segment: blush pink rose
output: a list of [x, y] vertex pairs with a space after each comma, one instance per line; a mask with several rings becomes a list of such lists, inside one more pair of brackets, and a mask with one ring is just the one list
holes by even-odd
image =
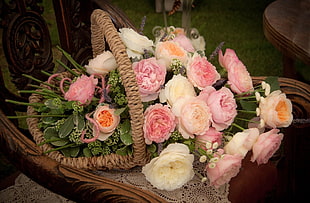
[[212, 85], [213, 84], [218, 80], [220, 79], [220, 75], [217, 71], [215, 67], [208, 61], [206, 57], [202, 57], [198, 54], [196, 52], [189, 62], [186, 69], [187, 73], [187, 76], [189, 80], [194, 86], [199, 88], [201, 90], [208, 86]]
[[94, 95], [96, 84], [97, 86], [98, 80], [99, 79], [95, 79], [93, 75], [92, 75], [89, 77], [85, 75], [80, 76], [82, 77], [77, 78], [77, 80], [73, 83], [70, 85], [69, 90], [65, 93], [64, 98], [69, 101], [78, 101], [82, 104], [85, 104], [91, 101]]
[[157, 103], [157, 104], [148, 107], [144, 113], [144, 123], [143, 128], [145, 140], [146, 144], [152, 144], [152, 140], [153, 141], [157, 143], [160, 143], [168, 139], [169, 139], [171, 132], [173, 132], [175, 128], [176, 124], [176, 119], [174, 115], [168, 106]]
[[179, 131], [185, 139], [188, 139], [189, 137], [194, 138], [195, 135], [202, 135], [206, 133], [209, 129], [211, 122], [212, 116], [209, 108], [207, 104], [207, 103], [196, 97], [180, 97], [182, 98], [178, 98], [172, 107], [172, 111], [177, 118], [178, 120], [178, 124], [177, 126]]
[[225, 129], [231, 125], [234, 120], [234, 119], [237, 114], [237, 105], [232, 92], [228, 88], [224, 87], [223, 87], [219, 90], [216, 91], [214, 87], [209, 86], [207, 87], [201, 91], [198, 97], [207, 102], [208, 105], [212, 114], [212, 125], [216, 130], [220, 131]]
[[241, 163], [243, 158], [239, 155], [233, 155], [225, 154], [215, 163], [215, 167], [209, 167], [210, 163], [206, 166], [207, 176], [210, 180], [210, 184], [215, 187], [218, 188], [228, 182], [239, 173], [241, 167]]
[[230, 86], [233, 92], [239, 94], [247, 92], [253, 90], [253, 84], [252, 79], [244, 64], [239, 60], [234, 50], [230, 49], [226, 49], [225, 56], [220, 49], [219, 53], [219, 61], [220, 65], [226, 69], [228, 74], [228, 83]]
[[215, 128], [211, 127], [210, 127], [208, 131], [205, 134], [201, 135], [197, 135], [196, 138], [196, 142], [195, 144], [196, 148], [200, 148], [204, 150], [207, 150], [206, 145], [207, 142], [210, 142], [211, 144], [216, 143], [219, 145], [221, 145], [222, 141], [222, 135], [223, 133], [216, 130]]
[[268, 161], [272, 156], [279, 148], [284, 135], [281, 133], [279, 133], [280, 129], [271, 129], [271, 130], [265, 133], [261, 134], [258, 138], [258, 139], [253, 146], [253, 154], [251, 158], [251, 162], [257, 161], [258, 165], [267, 163]]
[[164, 83], [165, 82], [166, 70], [165, 66], [159, 63], [158, 62], [155, 58], [156, 57], [151, 57], [153, 58], [143, 59], [138, 62], [134, 62], [132, 66], [136, 76], [137, 83], [139, 87], [139, 91], [143, 102], [146, 102], [154, 100], [158, 98], [159, 92], [161, 87]]
[[173, 41], [177, 43], [188, 52], [194, 52], [195, 50], [192, 44], [190, 39], [185, 36], [187, 35], [183, 35], [181, 34], [177, 36], [171, 41]]

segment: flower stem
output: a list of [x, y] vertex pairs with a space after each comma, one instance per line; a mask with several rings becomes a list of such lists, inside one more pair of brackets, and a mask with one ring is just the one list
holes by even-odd
[[49, 139], [42, 142], [36, 145], [41, 146], [48, 143], [59, 141], [63, 140], [63, 138], [56, 138], [52, 139]]
[[53, 85], [38, 79], [32, 76], [26, 74], [22, 74], [22, 76], [26, 77], [39, 83], [49, 86], [53, 88], [57, 88], [57, 87]]
[[61, 98], [59, 99], [64, 100], [62, 97], [56, 94], [52, 94], [49, 92], [40, 91], [32, 90], [19, 90], [18, 93], [25, 93], [34, 94], [38, 94], [43, 96], [47, 96], [53, 98]]
[[252, 114], [256, 114], [256, 111], [240, 110], [238, 109], [237, 111], [239, 112]]
[[11, 103], [19, 105], [34, 106], [44, 106], [44, 104], [42, 103], [30, 103], [17, 101], [6, 99], [5, 101], [9, 103]]
[[73, 75], [77, 77], [80, 75], [71, 69], [58, 59], [55, 61], [60, 64], [62, 66], [69, 72]]
[[68, 115], [55, 115], [52, 114], [48, 115], [30, 115], [20, 116], [22, 115], [18, 116], [7, 116], [7, 118], [12, 119], [27, 118], [36, 118], [51, 117], [68, 117]]
[[242, 118], [235, 117], [235, 119], [239, 120], [246, 121], [254, 123], [260, 123], [260, 121], [256, 121]]
[[86, 69], [75, 61], [71, 56], [71, 55], [61, 48], [62, 47], [56, 46], [58, 50], [60, 50], [62, 53], [66, 58], [75, 68], [84, 72], [85, 74], [86, 70]]
[[246, 130], [244, 128], [239, 125], [235, 123], [232, 123], [232, 127], [233, 126], [243, 131]]
[[76, 146], [76, 143], [72, 143], [70, 144], [56, 148], [46, 151], [43, 153], [45, 154], [55, 151], [62, 150], [60, 149], [65, 149], [71, 147]]

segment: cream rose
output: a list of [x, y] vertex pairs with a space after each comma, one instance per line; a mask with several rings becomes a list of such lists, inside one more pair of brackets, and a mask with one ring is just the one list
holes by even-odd
[[174, 75], [173, 78], [166, 83], [165, 88], [160, 91], [160, 95], [159, 95], [161, 104], [162, 103], [167, 102], [171, 106], [173, 106], [174, 102], [180, 97], [187, 96], [196, 96], [196, 93], [193, 86], [186, 77], [183, 76], [179, 74], [180, 75]]
[[102, 54], [98, 55], [94, 58], [90, 60], [89, 61], [88, 65], [85, 65], [88, 74], [97, 74], [104, 75], [113, 70], [117, 68], [118, 66], [116, 62], [115, 58], [111, 52], [109, 51], [104, 51]]
[[265, 98], [260, 101], [259, 105], [260, 113], [260, 117], [265, 121], [266, 125], [267, 125], [273, 128], [283, 127], [287, 127], [291, 124], [293, 119], [292, 110], [292, 104], [290, 100], [286, 98], [286, 94], [281, 92], [280, 90], [276, 90], [278, 91], [274, 91]]
[[154, 45], [152, 40], [150, 40], [145, 36], [141, 35], [132, 29], [130, 28], [121, 28], [119, 31], [120, 38], [121, 38], [127, 49], [128, 50], [126, 50], [129, 57], [133, 58], [137, 58], [141, 59], [142, 58], [142, 54], [144, 54], [145, 50], [148, 50], [153, 51], [153, 47]]
[[231, 140], [225, 145], [224, 149], [225, 153], [233, 155], [239, 154], [245, 157], [248, 151], [251, 150], [254, 144], [258, 138], [259, 134], [259, 130], [256, 128], [250, 128], [243, 131], [244, 132], [239, 132], [235, 134]]
[[211, 124], [212, 115], [207, 103], [197, 97], [181, 97], [175, 102], [172, 108], [172, 111], [177, 118], [178, 120], [177, 126], [179, 131], [185, 139], [188, 139], [189, 137], [194, 138], [194, 135], [202, 135], [204, 134], [208, 131]]
[[164, 190], [171, 191], [181, 187], [186, 183], [192, 179], [194, 175], [193, 164], [194, 159], [194, 155], [190, 153], [188, 148], [185, 144], [176, 143], [174, 144], [170, 144], [160, 153], [159, 157], [153, 158], [150, 163], [146, 164], [142, 169], [142, 173], [145, 175], [147, 180], [155, 187], [159, 189]]

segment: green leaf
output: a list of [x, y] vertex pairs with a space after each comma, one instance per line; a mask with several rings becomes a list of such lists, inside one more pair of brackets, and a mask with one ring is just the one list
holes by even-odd
[[65, 121], [63, 125], [60, 127], [59, 132], [59, 137], [62, 138], [63, 138], [69, 135], [73, 129], [74, 128], [73, 115], [70, 115]]
[[117, 109], [114, 111], [115, 115], [120, 115], [125, 111], [127, 107], [125, 107]]
[[152, 153], [155, 153], [157, 150], [157, 148], [155, 144], [150, 144], [152, 145], [147, 145], [147, 150]]
[[124, 147], [123, 147], [117, 150], [116, 153], [116, 154], [124, 156], [127, 155], [131, 155], [132, 153], [132, 148], [130, 146], [126, 146]]
[[55, 128], [56, 127], [49, 127], [45, 129], [43, 133], [44, 133], [44, 136], [45, 140], [48, 140], [52, 138], [53, 137], [58, 137], [58, 133]]
[[[52, 125], [58, 120], [60, 119], [57, 117], [42, 117], [42, 122], [45, 124]], [[49, 114], [43, 113], [40, 115], [47, 115]]]
[[77, 157], [79, 153], [80, 149], [79, 147], [68, 147], [70, 148], [61, 149], [61, 151], [64, 155], [66, 157]]
[[265, 82], [269, 84], [271, 88], [271, 92], [277, 90], [281, 89], [280, 88], [279, 82], [278, 81], [278, 77], [274, 76], [270, 76], [266, 78], [265, 81]]
[[251, 102], [244, 100], [240, 100], [240, 104], [243, 110], [251, 111], [255, 111], [257, 107], [257, 103], [255, 102]]
[[75, 126], [77, 126], [77, 129], [80, 130], [84, 129], [85, 125], [85, 121], [83, 116], [80, 114], [76, 114], [75, 116], [74, 114], [73, 121]]
[[[66, 139], [61, 140], [52, 142], [51, 143], [51, 144], [58, 147], [63, 146], [65, 146], [69, 141]], [[57, 137], [51, 137], [50, 139], [52, 140], [53, 139], [60, 139]]]
[[119, 130], [121, 134], [125, 133], [129, 133], [131, 129], [131, 127], [129, 119], [126, 119], [124, 122], [119, 125]]
[[134, 143], [133, 142], [132, 137], [130, 132], [126, 133], [120, 134], [120, 138], [122, 142], [126, 145], [130, 145]]
[[83, 153], [85, 157], [92, 157], [92, 154], [90, 149], [86, 147], [86, 148], [83, 149]]

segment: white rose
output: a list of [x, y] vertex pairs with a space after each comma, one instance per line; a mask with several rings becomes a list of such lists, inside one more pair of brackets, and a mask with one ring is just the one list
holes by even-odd
[[235, 134], [231, 140], [225, 145], [224, 149], [225, 153], [232, 155], [241, 154], [244, 158], [245, 156], [249, 150], [251, 150], [254, 144], [258, 138], [259, 134], [259, 130], [256, 128], [250, 128], [243, 131], [244, 132], [239, 132]]
[[193, 86], [186, 77], [183, 76], [179, 74], [180, 75], [174, 75], [172, 79], [167, 82], [164, 89], [162, 89], [159, 96], [160, 98], [160, 102], [163, 103], [167, 101], [170, 106], [173, 106], [173, 104], [179, 97], [186, 96], [196, 96], [196, 93]]
[[145, 50], [152, 50], [152, 48], [154, 45], [152, 40], [150, 40], [145, 36], [141, 35], [132, 29], [130, 28], [122, 28], [118, 31], [120, 31], [119, 35], [125, 45], [127, 49], [127, 53], [129, 57], [133, 58], [137, 57], [138, 58], [142, 58], [142, 54], [143, 54]]
[[90, 60], [88, 65], [85, 65], [88, 74], [99, 74], [103, 75], [117, 68], [118, 66], [116, 62], [115, 58], [111, 52], [110, 51], [106, 51], [101, 54]]
[[190, 153], [188, 148], [185, 144], [176, 143], [175, 144], [171, 144], [166, 147], [161, 153], [159, 157], [153, 158], [150, 163], [146, 164], [142, 169], [142, 173], [145, 175], [147, 180], [155, 187], [159, 189], [164, 190], [171, 191], [181, 187], [186, 183], [191, 180], [194, 176], [193, 163], [194, 159], [194, 155]]

